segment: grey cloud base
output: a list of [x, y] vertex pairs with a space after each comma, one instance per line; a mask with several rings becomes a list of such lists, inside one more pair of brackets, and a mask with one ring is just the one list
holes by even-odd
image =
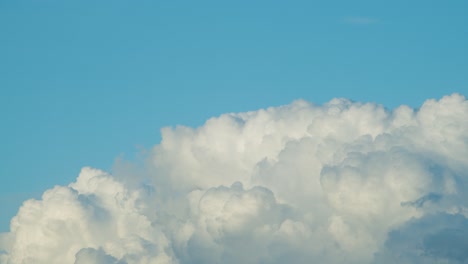
[[112, 175], [97, 169], [83, 168], [76, 181], [67, 186], [58, 186], [44, 193], [41, 200], [27, 200], [11, 222], [10, 233], [0, 234], [0, 264], [107, 263], [415, 263], [468, 263], [468, 102], [463, 96], [455, 94], [438, 100], [427, 100], [417, 111], [404, 105], [390, 112], [377, 105], [351, 102], [343, 99], [335, 99], [320, 107], [300, 100], [285, 106], [238, 114], [227, 114], [209, 120], [199, 128], [180, 127], [162, 129], [162, 143], [153, 148], [144, 167], [118, 166]]

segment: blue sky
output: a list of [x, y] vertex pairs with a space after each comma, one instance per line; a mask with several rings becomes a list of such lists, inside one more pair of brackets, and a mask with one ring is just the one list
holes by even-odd
[[110, 169], [116, 157], [123, 155], [130, 160], [143, 148], [148, 148], [160, 141], [159, 128], [181, 124], [195, 126], [201, 125], [207, 118], [228, 112], [237, 112], [290, 103], [295, 99], [301, 98], [320, 104], [336, 97], [345, 97], [353, 100], [376, 102], [392, 108], [404, 103], [417, 108], [426, 98], [436, 98], [455, 92], [468, 94], [468, 2], [463, 0], [438, 1], [174, 1], [57, 1], [0, 0], [0, 97], [1, 139], [0, 231], [6, 231], [10, 220], [24, 199], [38, 196], [46, 189], [56, 184], [64, 185], [74, 180], [82, 166]]

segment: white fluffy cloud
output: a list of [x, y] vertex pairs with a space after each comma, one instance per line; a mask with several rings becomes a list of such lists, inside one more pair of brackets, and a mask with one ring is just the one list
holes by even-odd
[[321, 107], [304, 101], [296, 101], [289, 105], [245, 113], [227, 114], [209, 120], [199, 128], [179, 127], [162, 129], [162, 142], [151, 151], [145, 168], [116, 170], [113, 175], [91, 168], [84, 168], [75, 182], [67, 186], [58, 186], [44, 193], [41, 200], [27, 200], [12, 220], [10, 233], [0, 234], [0, 263], [9, 264], [100, 263], [408, 263], [466, 263], [468, 258], [468, 198], [466, 186], [468, 181], [468, 102], [462, 95], [455, 94], [438, 100], [427, 100], [417, 111], [404, 105], [390, 112], [379, 105], [358, 103], [336, 98]]

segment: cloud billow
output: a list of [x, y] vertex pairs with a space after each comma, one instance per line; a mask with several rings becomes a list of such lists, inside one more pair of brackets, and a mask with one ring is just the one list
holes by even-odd
[[133, 171], [116, 169], [112, 175], [98, 169], [83, 168], [76, 181], [66, 186], [57, 186], [43, 194], [42, 199], [26, 201], [11, 222], [10, 233], [0, 234], [0, 264], [109, 263], [397, 263], [466, 263], [468, 259], [468, 202], [466, 188], [468, 172], [468, 102], [462, 95], [454, 94], [438, 100], [428, 100], [417, 110], [402, 106], [390, 111], [376, 104], [352, 102], [344, 99], [335, 99], [321, 106], [298, 100], [289, 105], [242, 113], [232, 113], [209, 119], [201, 128], [180, 127], [162, 129], [162, 141], [151, 150], [144, 168]]

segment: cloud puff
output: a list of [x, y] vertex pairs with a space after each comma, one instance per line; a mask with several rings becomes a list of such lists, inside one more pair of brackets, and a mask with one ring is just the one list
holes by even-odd
[[25, 202], [11, 223], [11, 232], [5, 236], [10, 243], [6, 243], [8, 255], [2, 257], [2, 263], [93, 263], [111, 263], [115, 259], [120, 259], [122, 263], [173, 263], [170, 243], [158, 226], [153, 225], [152, 220], [142, 213], [144, 209], [141, 190], [129, 190], [109, 175], [101, 171], [89, 168], [84, 168], [75, 182], [66, 187], [58, 186], [44, 193], [41, 200], [30, 200]]
[[358, 103], [338, 98], [320, 106], [299, 100], [289, 105], [250, 112], [225, 114], [209, 120], [199, 128], [180, 127], [162, 129], [162, 141], [151, 150], [145, 167], [133, 170], [117, 168], [112, 175], [96, 169], [84, 168], [75, 182], [67, 186], [58, 186], [44, 193], [41, 200], [27, 200], [12, 220], [10, 232], [0, 235], [0, 263], [11, 264], [34, 263], [267, 263], [465, 263], [468, 259], [468, 216], [466, 188], [468, 173], [468, 102], [463, 96], [455, 94], [438, 100], [428, 100], [417, 110], [402, 106], [392, 111], [372, 103]]

